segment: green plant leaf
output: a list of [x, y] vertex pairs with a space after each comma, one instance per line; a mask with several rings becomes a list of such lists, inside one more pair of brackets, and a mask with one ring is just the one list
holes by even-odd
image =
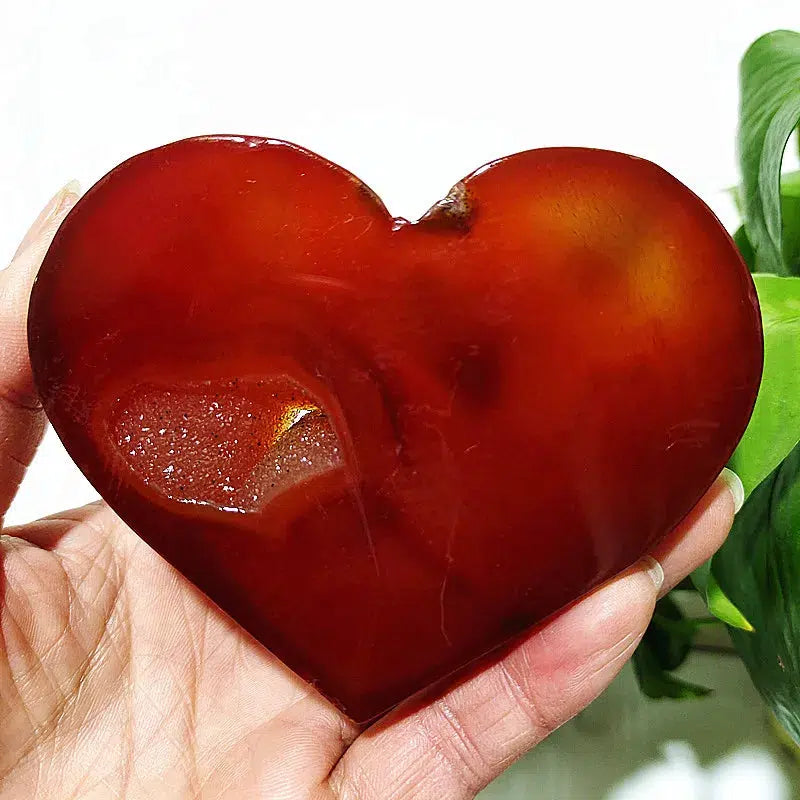
[[[800, 275], [800, 171], [784, 174], [781, 178], [781, 188], [782, 250], [784, 263], [792, 274]], [[744, 225], [741, 225], [733, 235], [733, 239], [750, 271], [756, 272], [756, 256]], [[732, 192], [741, 214], [741, 205], [739, 201], [739, 191]]]
[[800, 171], [782, 175], [781, 181], [782, 248], [783, 258], [789, 272], [794, 275], [800, 275]]
[[754, 627], [744, 615], [723, 591], [711, 569], [709, 576], [706, 592], [706, 600], [709, 611], [718, 619], [732, 627], [749, 632], [753, 631]]
[[728, 595], [754, 625], [754, 633], [731, 630], [732, 638], [747, 667], [753, 681], [781, 723], [796, 741], [800, 743], [800, 443], [772, 474], [757, 486], [737, 516], [728, 540], [712, 561], [713, 572]]
[[756, 260], [752, 245], [749, 240], [744, 225], [741, 225], [733, 235], [733, 240], [740, 252], [746, 264], [752, 273], [755, 271]]
[[[680, 609], [668, 594], [657, 603], [653, 617], [643, 638], [650, 646], [658, 661], [660, 667], [666, 670], [674, 670], [683, 663], [691, 649], [692, 642], [697, 627], [691, 624], [692, 620], [687, 620]], [[673, 627], [668, 623], [679, 623]]]
[[756, 274], [754, 278], [762, 314], [765, 345], [764, 371], [756, 405], [748, 427], [728, 465], [743, 479], [746, 497], [775, 469], [800, 440], [800, 277], [784, 278], [772, 275]]
[[652, 699], [697, 699], [710, 694], [711, 690], [705, 687], [690, 683], [681, 679], [662, 668], [657, 655], [649, 643], [642, 641], [635, 651], [632, 661], [635, 675], [643, 693]]
[[755, 254], [755, 271], [781, 275], [790, 274], [789, 265], [785, 262], [781, 219], [780, 170], [786, 144], [800, 117], [800, 34], [790, 31], [776, 31], [762, 37], [752, 44], [742, 60], [740, 68], [740, 112], [738, 142], [742, 179], [740, 199], [747, 235]]
[[714, 617], [730, 626], [747, 631], [753, 631], [753, 626], [724, 592], [712, 572], [712, 563], [710, 559], [694, 571], [691, 576], [694, 586], [704, 599], [709, 611]]
[[664, 698], [681, 699], [697, 698], [708, 694], [711, 690], [686, 682], [671, 673], [683, 664], [691, 650], [694, 638], [699, 628], [716, 620], [687, 618], [669, 593], [657, 603], [653, 617], [633, 657], [634, 671], [641, 690], [647, 696], [654, 699]]

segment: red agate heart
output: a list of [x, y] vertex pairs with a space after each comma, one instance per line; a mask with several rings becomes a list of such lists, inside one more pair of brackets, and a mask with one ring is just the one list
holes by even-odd
[[654, 164], [613, 152], [555, 148], [521, 153], [483, 167], [461, 182], [418, 223], [393, 218], [367, 186], [339, 167], [294, 145], [247, 136], [190, 139], [133, 157], [89, 190], [60, 228], [33, 290], [28, 331], [35, 376], [48, 415], [72, 457], [105, 499], [136, 532], [267, 647], [359, 722], [368, 720], [552, 613], [635, 560], [680, 521], [715, 479], [746, 426], [759, 383], [762, 360], [760, 318], [752, 282], [730, 239], [706, 205]]

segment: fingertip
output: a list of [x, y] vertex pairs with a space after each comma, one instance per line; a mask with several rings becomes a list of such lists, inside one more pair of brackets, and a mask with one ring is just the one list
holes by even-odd
[[40, 243], [43, 238], [50, 239], [66, 215], [80, 198], [81, 190], [79, 181], [72, 179], [53, 195], [41, 211], [28, 230], [12, 258], [12, 263], [18, 259], [28, 250]]
[[80, 189], [78, 181], [70, 181], [52, 197], [30, 228], [7, 269], [0, 271], [0, 352], [3, 369], [0, 373], [0, 381], [7, 382], [18, 372], [26, 373], [27, 349], [25, 330], [26, 311], [32, 286], [45, 255], [59, 226], [78, 200]]
[[720, 482], [728, 489], [733, 499], [734, 507], [734, 514], [738, 513], [741, 509], [745, 500], [745, 489], [742, 481], [738, 474], [726, 466], [722, 471], [719, 477]]
[[658, 560], [651, 556], [645, 556], [627, 569], [605, 582], [545, 624], [541, 629], [551, 642], [555, 636], [563, 643], [552, 656], [563, 664], [576, 663], [587, 660], [590, 655], [604, 652], [623, 639], [630, 641], [644, 632], [651, 616], [660, 589], [665, 579], [664, 571]]
[[639, 567], [651, 580], [656, 590], [660, 590], [665, 580], [665, 574], [663, 568], [658, 560], [649, 554], [639, 561]]
[[[652, 550], [651, 555], [659, 561], [664, 569], [665, 577], [661, 592], [662, 596], [712, 556], [723, 544], [730, 530], [738, 504], [736, 483], [742, 484], [736, 474], [730, 471], [730, 476], [723, 473], [685, 519]], [[740, 494], [743, 498], [743, 487]]]

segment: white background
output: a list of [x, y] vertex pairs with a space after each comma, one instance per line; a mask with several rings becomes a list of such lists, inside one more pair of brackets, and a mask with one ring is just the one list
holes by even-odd
[[[0, 262], [12, 253], [28, 225], [51, 194], [72, 177], [87, 186], [127, 156], [171, 140], [202, 133], [257, 134], [296, 141], [347, 167], [373, 186], [394, 214], [415, 218], [458, 179], [487, 160], [523, 149], [552, 145], [588, 145], [625, 151], [657, 161], [705, 198], [729, 225], [736, 220], [722, 189], [736, 182], [737, 63], [749, 42], [773, 28], [800, 26], [800, 8], [796, 0], [695, 0], [691, 2], [551, 2], [488, 0], [481, 2], [308, 2], [141, 0], [125, 4], [99, 0], [0, 0]], [[665, 714], [629, 710], [642, 702], [617, 688], [628, 719], [622, 739], [613, 721], [622, 708], [607, 699], [601, 719], [608, 729], [579, 760], [579, 727], [548, 745], [556, 757], [536, 755], [491, 796], [552, 800], [593, 800], [606, 797], [612, 778], [590, 776], [614, 761], [613, 780], [656, 755], [657, 734], [632, 736], [638, 714], [652, 728]], [[9, 519], [23, 521], [93, 497], [50, 434]], [[701, 712], [680, 711], [684, 733], [701, 753], [710, 753], [709, 742], [721, 734], [703, 723], [725, 710], [743, 740], [765, 740], [759, 707], [735, 663], [725, 690]], [[716, 796], [708, 785], [696, 794], [677, 781], [693, 780], [689, 761], [673, 752], [667, 797], [681, 791], [683, 800]], [[783, 798], [764, 787], [756, 795], [727, 790], [726, 797]], [[659, 798], [649, 773], [648, 799]], [[645, 795], [634, 789], [623, 800]]]

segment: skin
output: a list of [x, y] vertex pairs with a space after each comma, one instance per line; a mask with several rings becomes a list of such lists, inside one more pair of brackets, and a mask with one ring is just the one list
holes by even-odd
[[[406, 705], [362, 731], [228, 619], [99, 502], [18, 527], [0, 528], [0, 798], [111, 798], [267, 798], [277, 800], [466, 800], [601, 693], [632, 654], [650, 619], [656, 600], [720, 547], [732, 523], [735, 503], [725, 481], [719, 479], [691, 514], [651, 555], [658, 560], [643, 560], [528, 634], [453, 684]], [[78, 197], [68, 186], [41, 213], [6, 270], [0, 272], [0, 521], [5, 514], [47, 424], [32, 385], [24, 324], [31, 284], [56, 229]]]

